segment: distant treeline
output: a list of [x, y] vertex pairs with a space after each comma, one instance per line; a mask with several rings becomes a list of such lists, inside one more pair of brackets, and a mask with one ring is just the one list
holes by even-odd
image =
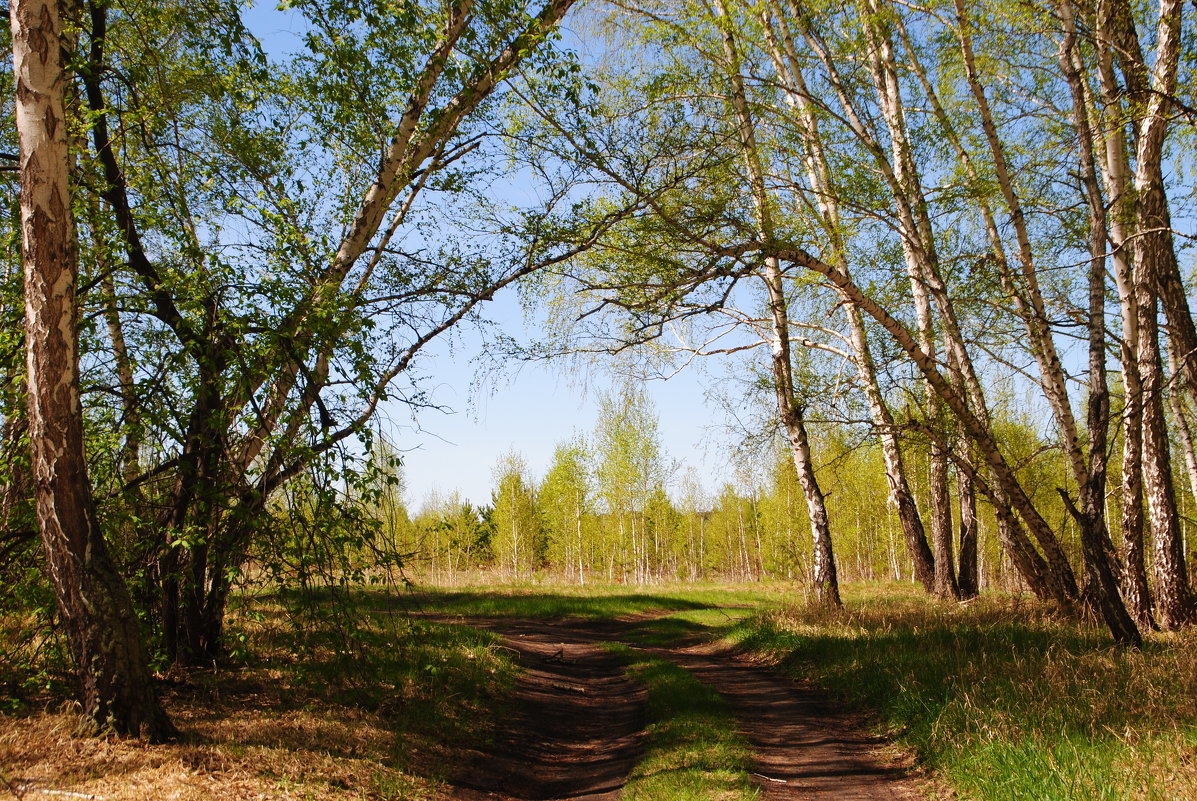
[[[627, 389], [620, 397], [604, 399], [599, 426], [588, 441], [580, 436], [559, 445], [543, 478], [535, 477], [519, 454], [508, 454], [496, 467], [491, 504], [476, 506], [456, 493], [430, 496], [416, 513], [408, 512], [397, 481], [381, 494], [372, 509], [380, 527], [379, 542], [398, 557], [409, 577], [452, 585], [485, 570], [514, 581], [546, 576], [577, 582], [634, 583], [699, 579], [811, 581], [813, 540], [806, 504], [789, 450], [776, 444], [756, 456], [756, 471], [747, 467], [712, 493], [691, 474], [673, 475], [657, 439], [655, 414], [642, 393]], [[819, 480], [825, 490], [834, 539], [836, 566], [841, 580], [915, 579], [897, 512], [890, 503], [883, 454], [875, 438], [856, 438], [844, 427], [821, 426], [812, 431], [820, 457]], [[1059, 530], [1064, 547], [1073, 554], [1081, 548], [1075, 526], [1055, 487], [1067, 485], [1067, 464], [1036, 435], [1031, 419], [1010, 419], [1005, 426], [1013, 450], [1025, 455], [1020, 478], [1036, 489], [1034, 500]], [[993, 508], [979, 504], [979, 588], [1022, 591], [1026, 589], [1001, 548]], [[928, 494], [929, 446], [912, 437], [909, 450], [913, 491], [920, 502]], [[1177, 484], [1183, 508], [1192, 508], [1192, 494]], [[1117, 498], [1110, 498], [1111, 519], [1118, 520]]]

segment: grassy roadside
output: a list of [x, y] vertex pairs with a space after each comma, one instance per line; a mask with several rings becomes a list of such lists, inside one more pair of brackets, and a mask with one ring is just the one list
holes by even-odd
[[[883, 728], [964, 800], [1197, 799], [1197, 632], [1151, 636], [1142, 652], [1115, 650], [1100, 630], [1053, 618], [1028, 601], [986, 596], [968, 604], [939, 603], [906, 586], [846, 586], [847, 610], [836, 614], [784, 605], [786, 587], [518, 588], [356, 595], [357, 622], [317, 615], [297, 628], [278, 598], [258, 604], [230, 624], [244, 634], [248, 656], [238, 670], [173, 674], [166, 686], [168, 707], [192, 740], [158, 749], [120, 741], [71, 739], [71, 713], [43, 704], [0, 716], [0, 799], [15, 797], [3, 783], [95, 795], [116, 801], [156, 797], [200, 801], [247, 797], [435, 801], [445, 796], [438, 780], [459, 745], [500, 715], [514, 672], [508, 650], [490, 633], [402, 614], [563, 618], [641, 617], [635, 641], [660, 645], [691, 636], [720, 635], [774, 662], [795, 677], [820, 684], [855, 706], [876, 712]], [[746, 753], [721, 702], [680, 668], [627, 648], [630, 670], [649, 689], [653, 726], [645, 759], [635, 772], [624, 796], [635, 801], [738, 800], [752, 798], [743, 769]]]
[[503, 702], [516, 672], [508, 650], [495, 635], [466, 627], [407, 619], [379, 609], [377, 594], [356, 595], [357, 616], [324, 615], [297, 629], [294, 610], [277, 598], [258, 602], [230, 622], [244, 639], [247, 654], [237, 667], [218, 670], [171, 671], [163, 685], [164, 703], [186, 737], [180, 743], [149, 747], [135, 741], [72, 738], [75, 716], [70, 706], [28, 708], [0, 717], [0, 799], [41, 797], [47, 791], [122, 801], [161, 798], [195, 801], [258, 798], [316, 801], [435, 801], [444, 797], [441, 777], [458, 746], [502, 714]]
[[854, 705], [877, 712], [891, 737], [916, 753], [920, 763], [939, 773], [961, 798], [995, 801], [1090, 801], [1094, 799], [1197, 799], [1197, 638], [1194, 634], [1152, 635], [1143, 651], [1116, 650], [1101, 630], [1053, 618], [1036, 605], [1007, 598], [985, 597], [964, 605], [938, 602], [906, 587], [865, 585], [847, 588], [845, 612], [790, 608], [762, 613], [739, 624], [729, 635], [739, 645], [769, 658], [791, 675], [820, 684]]

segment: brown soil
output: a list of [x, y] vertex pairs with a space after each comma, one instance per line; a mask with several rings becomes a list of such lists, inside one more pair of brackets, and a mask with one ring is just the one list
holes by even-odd
[[501, 730], [469, 756], [453, 778], [454, 798], [470, 801], [511, 798], [532, 799], [580, 798], [585, 799], [615, 799], [640, 754], [645, 718], [645, 692], [627, 677], [619, 661], [595, 643], [595, 635], [580, 629], [564, 629], [533, 623], [508, 623], [499, 628], [492, 621], [491, 626], [502, 632], [517, 655], [518, 662], [525, 668], [514, 693], [514, 707]]
[[[514, 695], [515, 711], [491, 741], [479, 747], [453, 776], [451, 797], [465, 801], [507, 801], [511, 799], [615, 799], [639, 756], [645, 722], [644, 693], [628, 680], [617, 662], [600, 648], [602, 642], [621, 641], [634, 622], [457, 620], [503, 634], [525, 668]], [[831, 704], [825, 695], [711, 645], [699, 643], [677, 648], [643, 648], [647, 653], [672, 660], [718, 691], [726, 700], [755, 752], [754, 780], [763, 799], [842, 799], [846, 801], [907, 801], [923, 797], [912, 778], [883, 749], [884, 742], [867, 732], [860, 720]]]

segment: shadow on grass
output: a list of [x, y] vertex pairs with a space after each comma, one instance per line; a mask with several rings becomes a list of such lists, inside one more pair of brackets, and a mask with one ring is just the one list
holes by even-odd
[[1197, 738], [1197, 661], [1193, 648], [1174, 637], [1157, 638], [1140, 651], [1115, 648], [1099, 629], [1054, 617], [1033, 605], [993, 597], [965, 606], [912, 598], [896, 591], [891, 598], [859, 598], [840, 614], [796, 609], [758, 615], [736, 626], [730, 635], [744, 648], [771, 657], [788, 674], [820, 684], [856, 707], [875, 711], [891, 734], [916, 751], [922, 763], [940, 771], [966, 796], [990, 799], [1197, 798], [1197, 775], [1192, 744]]
[[380, 607], [420, 613], [427, 612], [445, 615], [542, 619], [578, 618], [583, 619], [604, 619], [629, 617], [658, 612], [668, 612], [714, 608], [711, 602], [669, 594], [620, 593], [591, 596], [545, 592], [461, 591], [421, 590], [401, 596], [377, 596]]

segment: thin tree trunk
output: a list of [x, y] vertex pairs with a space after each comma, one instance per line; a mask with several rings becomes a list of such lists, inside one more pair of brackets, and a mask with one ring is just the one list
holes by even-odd
[[[904, 258], [913, 298], [921, 348], [930, 358], [937, 359], [937, 345], [929, 287], [941, 287], [934, 234], [907, 134], [907, 124], [897, 77], [896, 61], [888, 29], [882, 18], [882, 12], [874, 0], [866, 4], [870, 19], [870, 62], [875, 89], [889, 135], [892, 170], [887, 171], [891, 179], [891, 188], [898, 206]], [[948, 487], [948, 457], [946, 449], [932, 443], [930, 454], [929, 491], [932, 547], [934, 552], [934, 592], [941, 597], [956, 598], [958, 591], [952, 548], [953, 532], [950, 491]], [[942, 402], [929, 383], [926, 387], [925, 410], [928, 426], [942, 425]], [[937, 301], [942, 315], [955, 317], [945, 291], [937, 293]], [[957, 358], [949, 359], [950, 371], [962, 363], [963, 346], [961, 342], [957, 348], [948, 347]], [[950, 324], [944, 327], [950, 334], [956, 326]]]
[[111, 559], [98, 520], [86, 468], [78, 380], [78, 310], [75, 298], [77, 267], [71, 211], [66, 119], [63, 98], [66, 81], [60, 58], [61, 43], [57, 3], [42, 0], [15, 0], [10, 6], [16, 86], [16, 116], [20, 145], [22, 250], [25, 267], [25, 285], [29, 428], [37, 514], [49, 571], [78, 670], [87, 729], [163, 740], [178, 735], [154, 694], [146, 653], [126, 586]]
[[[884, 157], [884, 149], [863, 122], [840, 79], [837, 66], [814, 31], [806, 29], [807, 41], [825, 65], [850, 127], [871, 152], [875, 162], [891, 188], [906, 250], [918, 262], [920, 281], [935, 300], [949, 353], [949, 366], [958, 372], [951, 376], [951, 387], [934, 387], [934, 391], [947, 401], [946, 390], [954, 399], [949, 405], [958, 416], [966, 414], [970, 437], [976, 441], [990, 471], [990, 485], [985, 491], [991, 495], [998, 514], [999, 537], [1028, 585], [1042, 598], [1053, 598], [1065, 608], [1070, 607], [1077, 594], [1074, 573], [1054, 533], [1031, 503], [996, 447], [984, 444], [995, 442], [982, 388], [964, 343], [952, 303], [938, 270], [931, 225], [908, 146], [904, 144], [905, 129], [900, 117], [900, 96], [894, 75], [875, 76], [881, 100], [887, 108], [887, 125], [903, 139], [895, 145], [897, 167]], [[1036, 554], [1012, 509], [1017, 508], [1045, 555]], [[875, 70], [896, 72], [892, 56], [871, 62]], [[919, 369], [929, 368], [940, 379], [935, 361], [915, 345], [925, 362]], [[832, 278], [837, 287], [851, 284], [851, 277], [839, 273]], [[791, 1], [790, 8], [797, 19], [797, 9]]]
[[1064, 32], [1060, 47], [1060, 63], [1068, 81], [1073, 102], [1073, 122], [1078, 136], [1081, 177], [1090, 213], [1088, 242], [1090, 254], [1088, 298], [1089, 394], [1087, 402], [1088, 462], [1081, 474], [1078, 489], [1080, 509], [1069, 506], [1079, 524], [1089, 595], [1095, 600], [1110, 631], [1119, 643], [1138, 646], [1142, 643], [1140, 632], [1124, 605], [1113, 563], [1114, 551], [1108, 532], [1105, 513], [1109, 416], [1109, 394], [1106, 372], [1105, 290], [1107, 229], [1104, 202], [1098, 180], [1086, 86], [1081, 77], [1082, 64], [1076, 41], [1075, 23], [1070, 0], [1059, 0], [1058, 9]]
[[[881, 443], [891, 503], [897, 512], [916, 577], [928, 592], [933, 591], [935, 578], [934, 558], [928, 544], [922, 520], [907, 478], [907, 472], [893, 416], [882, 394], [862, 314], [849, 298], [844, 297], [845, 308], [855, 360], [862, 387]], [[762, 22], [777, 74], [785, 87], [787, 101], [798, 113], [807, 147], [807, 172], [839, 267], [848, 275], [847, 250], [842, 238], [839, 211], [831, 175], [819, 130], [818, 117], [813, 108], [794, 45], [792, 34], [783, 16], [777, 18], [778, 32], [774, 33], [772, 16], [765, 10]]]
[[[959, 25], [959, 37], [970, 87], [976, 100], [995, 165], [1000, 188], [1010, 210], [1019, 244], [1019, 261], [1022, 266], [1021, 286], [1025, 288], [1025, 293], [1018, 291], [1014, 275], [1007, 267], [1007, 260], [995, 220], [987, 201], [979, 197], [978, 202], [1004, 282], [1015, 299], [1020, 315], [1027, 327], [1033, 351], [1040, 366], [1041, 382], [1059, 424], [1066, 453], [1078, 483], [1088, 485], [1089, 476], [1066, 391], [1063, 376], [1035, 275], [1029, 236], [1026, 231], [1025, 219], [1006, 165], [1004, 149], [998, 137], [984, 92], [979, 82], [973, 59], [970, 38], [962, 4], [958, 2], [956, 8]], [[898, 17], [898, 27], [911, 54], [911, 60], [935, 113], [962, 165], [975, 178], [976, 172], [937, 96], [936, 91], [915, 56], [908, 37]], [[1075, 596], [1075, 582], [1066, 558], [1055, 537], [1048, 531], [1040, 532], [1039, 520], [1028, 519], [1054, 572], [1061, 572], [1056, 580], [1063, 582], [1070, 596]], [[998, 519], [1003, 541], [1010, 541], [1014, 532], [1010, 530], [1010, 521], [1000, 514]], [[993, 490], [999, 494], [998, 509], [1003, 508], [1009, 499], [999, 497], [1005, 492], [1000, 481], [994, 481]], [[983, 401], [979, 399], [977, 412], [984, 423]], [[1108, 534], [1098, 530], [1094, 535], [1099, 539], [1108, 539]]]
[[[957, 491], [960, 514], [960, 536], [958, 582], [960, 597], [966, 599], [976, 597], [979, 592], [979, 575], [978, 552], [979, 530], [976, 501], [976, 489], [973, 483], [965, 473], [958, 471], [957, 476], [958, 487]], [[960, 441], [958, 447], [967, 448], [967, 442]]]
[[1107, 216], [1114, 276], [1121, 307], [1121, 327], [1120, 358], [1125, 396], [1122, 413], [1123, 440], [1122, 471], [1120, 485], [1123, 576], [1122, 591], [1130, 613], [1140, 625], [1154, 626], [1151, 598], [1145, 562], [1142, 467], [1143, 395], [1138, 363], [1140, 317], [1131, 262], [1131, 238], [1134, 227], [1134, 202], [1121, 102], [1123, 88], [1114, 70], [1115, 19], [1111, 6], [1112, 0], [1101, 0], [1097, 3], [1094, 27], [1099, 81], [1102, 89], [1104, 112], [1098, 155], [1110, 211]]
[[[789, 318], [779, 260], [773, 255], [764, 256], [764, 281], [768, 295], [768, 305], [772, 327], [771, 362], [778, 408], [806, 500], [814, 543], [814, 583], [819, 601], [826, 606], [841, 607], [829, 521], [822, 492], [816, 477], [801, 406], [795, 400], [790, 347]], [[725, 0], [718, 0], [718, 10], [723, 22], [721, 26], [731, 88], [731, 98], [755, 207], [760, 236], [768, 242], [773, 239], [773, 228], [763, 171], [753, 129], [753, 122], [746, 98], [738, 53]]]

